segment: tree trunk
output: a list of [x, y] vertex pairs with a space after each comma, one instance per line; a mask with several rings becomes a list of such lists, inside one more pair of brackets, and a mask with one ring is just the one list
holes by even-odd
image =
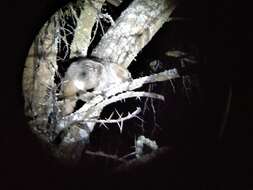
[[92, 53], [93, 56], [98, 57], [105, 61], [120, 64], [127, 68], [141, 50], [152, 38], [156, 33], [169, 18], [176, 6], [176, 0], [135, 0], [121, 15], [116, 21], [114, 26], [112, 26], [102, 38], [98, 45]]

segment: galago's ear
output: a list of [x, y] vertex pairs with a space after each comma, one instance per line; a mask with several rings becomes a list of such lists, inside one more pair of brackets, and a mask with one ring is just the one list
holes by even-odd
[[96, 68], [97, 70], [96, 71], [99, 77], [100, 76], [101, 76], [104, 69], [104, 65], [102, 65], [102, 64], [97, 62], [97, 67]]
[[117, 64], [112, 64], [112, 68], [114, 71], [117, 77], [123, 79], [123, 80], [126, 79], [130, 78], [131, 76], [130, 72], [122, 66]]
[[96, 76], [100, 76], [101, 75], [104, 68], [104, 65], [101, 63], [97, 61], [92, 60], [88, 59], [90, 60], [86, 60], [85, 64], [88, 66], [87, 68], [91, 75], [93, 73], [94, 75], [94, 72], [98, 75]]

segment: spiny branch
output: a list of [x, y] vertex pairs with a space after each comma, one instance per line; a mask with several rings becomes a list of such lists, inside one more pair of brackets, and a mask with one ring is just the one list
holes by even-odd
[[[85, 104], [77, 111], [63, 118], [59, 123], [57, 129], [61, 130], [69, 126], [71, 123], [85, 119], [98, 118], [104, 107], [112, 103], [129, 98], [138, 97], [148, 97], [157, 99], [164, 100], [163, 96], [154, 93], [144, 92], [137, 92], [131, 91], [141, 87], [145, 84], [148, 83], [161, 81], [165, 81], [170, 79], [180, 77], [176, 69], [171, 69], [160, 73], [135, 79], [134, 80], [125, 82], [117, 86], [117, 88], [113, 87], [106, 89], [102, 92], [98, 92], [94, 93], [90, 101]], [[89, 128], [93, 130], [94, 125]]]
[[89, 118], [99, 117], [100, 114], [105, 106], [124, 99], [137, 97], [148, 97], [163, 100], [164, 102], [164, 97], [161, 95], [153, 93], [145, 92], [139, 92], [129, 91], [124, 93], [123, 93], [104, 100], [99, 103], [98, 104], [91, 107], [87, 111], [83, 112], [80, 112], [80, 110], [70, 115], [63, 118], [59, 123], [58, 127], [61, 130], [75, 123], [80, 123], [80, 121], [91, 122], [95, 122], [97, 121]]
[[89, 122], [96, 123], [106, 124], [110, 123], [110, 124], [114, 123], [118, 123], [123, 122], [130, 119], [137, 117], [138, 117], [137, 115], [141, 112], [141, 108], [137, 107], [137, 108], [134, 112], [130, 113], [128, 113], [128, 115], [124, 117], [121, 116], [123, 115], [119, 115], [119, 118], [115, 119], [111, 119], [111, 118], [114, 113], [114, 112], [112, 113], [108, 119], [92, 119], [94, 118], [87, 119], [83, 119], [75, 121], [72, 123], [70, 124], [79, 123], [85, 123]]
[[165, 100], [164, 97], [164, 96], [154, 93], [146, 92], [143, 91], [139, 92], [132, 91], [128, 91], [126, 92], [125, 92], [116, 96], [114, 96], [108, 99], [106, 99], [102, 102], [97, 105], [96, 104], [96, 108], [102, 108], [106, 106], [115, 102], [129, 98], [135, 98], [140, 99], [140, 97], [147, 97], [157, 99], [159, 99], [163, 101]]

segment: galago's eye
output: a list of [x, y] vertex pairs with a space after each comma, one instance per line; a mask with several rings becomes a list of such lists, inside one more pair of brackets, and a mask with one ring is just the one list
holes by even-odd
[[87, 76], [87, 72], [85, 71], [84, 71], [80, 73], [80, 77], [84, 78], [85, 77]]

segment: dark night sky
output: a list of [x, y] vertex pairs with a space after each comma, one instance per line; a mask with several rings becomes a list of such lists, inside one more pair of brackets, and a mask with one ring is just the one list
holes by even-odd
[[[138, 185], [148, 187], [152, 185], [158, 189], [164, 185], [173, 189], [180, 189], [184, 187], [188, 189], [227, 189], [238, 186], [236, 189], [246, 189], [242, 185], [239, 178], [243, 175], [242, 163], [243, 151], [246, 147], [245, 141], [240, 141], [245, 119], [250, 116], [246, 105], [253, 105], [249, 95], [250, 90], [245, 83], [240, 83], [241, 77], [240, 73], [242, 62], [239, 51], [239, 41], [234, 37], [238, 32], [233, 25], [240, 19], [231, 15], [233, 8], [232, 3], [219, 1], [219, 6], [211, 4], [207, 1], [201, 1], [195, 0], [185, 6], [183, 10], [193, 9], [192, 14], [200, 18], [198, 23], [205, 23], [199, 27], [202, 32], [200, 37], [207, 56], [207, 65], [203, 70], [202, 79], [206, 84], [205, 114], [198, 112], [200, 119], [197, 125], [205, 124], [205, 128], [192, 136], [198, 140], [194, 141], [194, 147], [187, 152], [183, 149], [176, 150], [170, 153], [168, 160], [162, 159], [161, 163], [154, 163], [147, 172], [139, 173], [128, 178], [116, 178], [121, 182], [121, 186], [130, 188], [133, 182], [138, 182]], [[5, 12], [1, 18], [2, 25], [1, 29], [5, 34], [0, 36], [4, 43], [3, 48], [2, 72], [1, 80], [4, 85], [1, 91], [3, 96], [3, 108], [1, 112], [2, 118], [0, 136], [0, 172], [1, 176], [0, 181], [7, 185], [5, 189], [11, 189], [25, 187], [29, 189], [37, 185], [36, 189], [67, 189], [81, 187], [88, 181], [91, 187], [97, 187], [98, 183], [92, 183], [101, 180], [100, 185], [105, 184], [105, 180], [100, 179], [99, 175], [90, 177], [83, 170], [71, 170], [71, 174], [64, 174], [67, 169], [59, 166], [48, 159], [39, 148], [38, 143], [28, 130], [23, 117], [23, 98], [21, 92], [21, 86], [23, 67], [27, 53], [32, 41], [44, 22], [60, 7], [69, 1], [65, 0], [20, 1], [5, 1], [1, 9]], [[231, 110], [222, 140], [217, 139], [220, 114], [224, 108], [227, 84], [233, 84], [233, 94]], [[146, 173], [154, 171], [158, 172], [152, 175]], [[157, 168], [166, 173], [162, 175]], [[174, 184], [181, 184], [175, 188]], [[187, 141], [181, 143], [187, 145]], [[191, 139], [188, 135], [187, 140]]]

